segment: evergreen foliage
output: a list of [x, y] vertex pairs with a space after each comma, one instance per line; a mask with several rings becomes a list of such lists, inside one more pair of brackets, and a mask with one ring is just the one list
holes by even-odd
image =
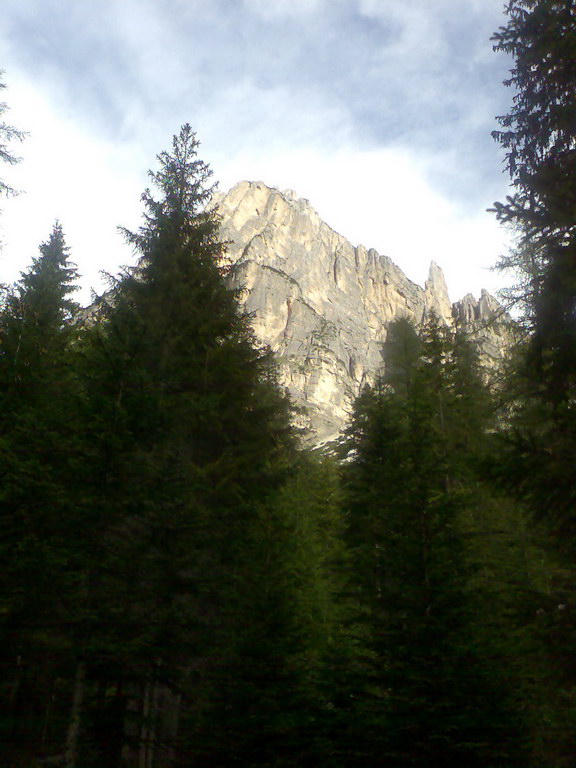
[[[14, 155], [10, 147], [10, 142], [17, 141], [22, 141], [25, 137], [25, 133], [1, 120], [8, 108], [6, 102], [0, 102], [0, 160], [5, 163], [12, 165], [18, 163], [20, 159]], [[16, 190], [0, 178], [0, 193], [8, 196], [17, 194]], [[0, 71], [0, 91], [5, 89], [6, 85], [3, 81], [3, 71]]]
[[33, 386], [33, 379], [42, 375], [46, 368], [61, 357], [72, 332], [67, 323], [79, 307], [69, 296], [77, 289], [74, 283], [78, 276], [74, 265], [70, 264], [61, 225], [56, 222], [48, 240], [39, 246], [40, 256], [34, 259], [28, 272], [22, 274], [20, 281], [14, 287], [5, 290], [0, 329], [2, 345], [2, 360], [6, 385], [18, 388], [18, 396], [29, 387]]
[[[257, 342], [230, 286], [209, 167], [197, 157], [198, 141], [186, 124], [150, 174], [142, 225], [136, 232], [122, 230], [139, 263], [111, 280], [110, 291], [81, 315], [72, 297], [77, 277], [58, 221], [20, 281], [3, 291], [0, 312], [0, 571], [0, 736], [3, 764], [23, 768], [46, 763], [78, 768], [276, 767], [352, 768], [358, 766], [567, 768], [572, 765], [575, 688], [572, 552], [576, 534], [574, 389], [576, 373], [575, 142], [575, 9], [572, 0], [508, 0], [508, 23], [494, 36], [495, 48], [516, 58], [508, 83], [517, 93], [495, 136], [505, 149], [514, 193], [495, 207], [498, 219], [516, 230], [519, 246], [501, 265], [519, 270], [517, 293], [526, 339], [514, 350], [497, 410], [475, 351], [464, 332], [430, 317], [418, 332], [405, 318], [391, 323], [384, 351], [386, 370], [357, 400], [341, 460], [309, 454], [300, 447], [289, 399], [278, 385], [272, 353]], [[17, 162], [8, 145], [24, 134], [0, 122], [0, 160]], [[14, 192], [0, 180], [0, 192]]]
[[[391, 370], [358, 399], [350, 431], [350, 463], [345, 475], [349, 521], [348, 538], [357, 568], [355, 576], [360, 601], [365, 608], [372, 662], [372, 694], [364, 704], [375, 727], [369, 748], [379, 745], [383, 765], [524, 765], [516, 726], [506, 703], [501, 670], [496, 677], [490, 649], [477, 635], [473, 616], [480, 605], [472, 590], [473, 569], [464, 524], [465, 511], [472, 502], [471, 485], [472, 464], [481, 439], [481, 414], [473, 405], [475, 391], [479, 404], [484, 400], [483, 387], [462, 338], [456, 344], [451, 332], [432, 318], [419, 336], [406, 320], [390, 325], [388, 344], [391, 354]], [[465, 440], [462, 422], [468, 425]]]
[[0, 545], [3, 565], [0, 581], [0, 626], [7, 669], [0, 682], [4, 693], [2, 736], [10, 755], [10, 745], [23, 741], [33, 748], [32, 723], [50, 741], [51, 733], [47, 723], [40, 725], [46, 700], [57, 700], [61, 668], [66, 666], [67, 626], [71, 620], [70, 601], [75, 590], [74, 563], [76, 556], [73, 522], [76, 512], [73, 492], [77, 447], [77, 390], [74, 372], [70, 364], [70, 349], [77, 332], [67, 321], [75, 307], [70, 297], [75, 288], [76, 270], [69, 260], [61, 225], [56, 223], [48, 240], [40, 246], [40, 254], [16, 284], [6, 292], [0, 318]]
[[[290, 472], [296, 455], [289, 403], [277, 385], [269, 352], [256, 345], [246, 317], [240, 312], [235, 294], [225, 285], [218, 217], [208, 206], [212, 193], [208, 166], [196, 158], [197, 140], [187, 124], [173, 141], [172, 152], [159, 155], [160, 170], [150, 176], [160, 195], [157, 200], [148, 189], [144, 194], [144, 224], [137, 233], [125, 233], [141, 257], [137, 270], [123, 274], [99, 309], [100, 317], [85, 338], [85, 374], [91, 454], [89, 474], [90, 495], [96, 500], [92, 520], [102, 548], [91, 577], [97, 591], [94, 598], [100, 628], [89, 639], [94, 666], [114, 667], [125, 684], [137, 687], [131, 707], [145, 717], [145, 688], [162, 689], [165, 700], [182, 701], [182, 709], [194, 729], [205, 716], [214, 695], [224, 696], [221, 667], [240, 655], [238, 664], [246, 666], [245, 627], [250, 621], [274, 633], [269, 604], [246, 606], [255, 575], [273, 578], [263, 559], [269, 554], [254, 543], [266, 528], [277, 526], [268, 501]], [[174, 727], [158, 718], [149, 750], [157, 752], [161, 742], [174, 743]], [[200, 754], [203, 748], [193, 744], [193, 754]], [[265, 631], [262, 642], [274, 645]]]
[[517, 249], [500, 263], [500, 268], [513, 270], [520, 279], [516, 291], [527, 336], [516, 354], [515, 364], [508, 377], [508, 393], [513, 417], [503, 445], [501, 480], [540, 517], [545, 517], [557, 535], [558, 542], [574, 540], [574, 476], [571, 457], [576, 445], [574, 410], [576, 327], [574, 316], [576, 293], [574, 258], [576, 245], [574, 221], [576, 194], [576, 129], [573, 118], [576, 107], [576, 12], [572, 3], [555, 1], [523, 2], [519, 0], [508, 4], [509, 23], [494, 35], [495, 50], [513, 54], [516, 63], [507, 82], [517, 90], [510, 113], [498, 119], [506, 130], [493, 133], [507, 151], [508, 168], [515, 191], [505, 204], [494, 204], [499, 221], [513, 226], [520, 237]]
[[523, 278], [521, 293], [522, 305], [533, 331], [528, 358], [542, 387], [545, 398], [559, 408], [569, 397], [574, 385], [576, 334], [574, 326], [576, 228], [574, 222], [576, 207], [576, 128], [573, 117], [576, 106], [576, 10], [571, 0], [515, 0], [507, 5], [508, 24], [493, 36], [495, 50], [513, 54], [515, 64], [505, 84], [514, 88], [515, 94], [510, 113], [499, 118], [503, 129], [492, 134], [506, 150], [507, 164], [514, 191], [504, 204], [496, 202], [495, 211], [500, 222], [514, 226], [520, 237], [518, 249], [502, 266], [519, 268]]
[[505, 149], [514, 192], [505, 204], [496, 203], [495, 208], [499, 221], [513, 226], [519, 234], [518, 249], [500, 265], [519, 271], [522, 317], [529, 331], [511, 394], [518, 404], [506, 464], [509, 481], [539, 515], [545, 514], [561, 535], [574, 534], [574, 477], [571, 457], [576, 445], [576, 424], [574, 418], [574, 394], [576, 383], [576, 226], [576, 128], [573, 117], [576, 107], [576, 10], [573, 3], [556, 0], [516, 0], [508, 4], [509, 23], [494, 35], [495, 49], [512, 54], [516, 61], [507, 84], [517, 91], [509, 114], [499, 118], [505, 130], [493, 132]]
[[235, 612], [234, 632], [217, 673], [214, 695], [200, 728], [189, 733], [189, 759], [199, 765], [214, 766], [242, 765], [253, 766], [331, 765], [331, 755], [337, 736], [334, 723], [333, 688], [328, 682], [344, 641], [341, 625], [342, 611], [336, 599], [342, 580], [341, 516], [335, 467], [329, 462], [319, 462], [303, 454], [294, 475], [260, 511], [260, 521], [253, 528], [247, 556], [249, 564], [239, 575], [239, 588], [230, 607]]
[[507, 4], [508, 23], [494, 35], [495, 49], [511, 54], [515, 61], [508, 84], [515, 89], [512, 107], [500, 120], [503, 130], [493, 133], [507, 152], [507, 163], [514, 191], [505, 203], [494, 204], [499, 221], [515, 229], [519, 245], [499, 266], [515, 271], [519, 281], [515, 291], [526, 333], [523, 343], [519, 345], [507, 380], [508, 418], [503, 424], [497, 462], [491, 476], [531, 511], [534, 520], [544, 522], [552, 538], [542, 540], [557, 553], [546, 555], [550, 563], [546, 587], [535, 591], [529, 604], [539, 617], [537, 624], [529, 622], [537, 639], [540, 659], [537, 689], [543, 703], [539, 711], [546, 728], [536, 728], [536, 748], [550, 766], [565, 766], [573, 762], [574, 694], [576, 679], [571, 659], [574, 648], [574, 624], [570, 607], [573, 603], [573, 550], [576, 537], [574, 455], [576, 451], [575, 389], [576, 383], [576, 140], [576, 8], [570, 0], [516, 0]]

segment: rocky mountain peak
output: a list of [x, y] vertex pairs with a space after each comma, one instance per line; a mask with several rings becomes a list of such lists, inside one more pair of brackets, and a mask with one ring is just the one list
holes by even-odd
[[426, 311], [433, 311], [435, 314], [449, 322], [452, 316], [452, 306], [449, 297], [448, 290], [442, 270], [434, 261], [431, 261], [429, 271], [428, 278], [425, 283], [425, 299]]
[[[432, 311], [449, 325], [457, 318], [478, 333], [486, 333], [486, 319], [500, 308], [495, 299], [484, 291], [478, 302], [470, 294], [452, 307], [442, 269], [432, 261], [424, 288], [410, 281], [389, 257], [360, 245], [354, 246], [324, 222], [306, 199], [300, 198], [292, 190], [280, 191], [261, 182], [242, 181], [214, 201], [222, 218], [222, 237], [228, 241], [232, 283], [241, 289], [245, 309], [252, 314], [254, 330], [261, 341], [269, 345], [276, 353], [282, 379], [297, 404], [305, 407], [303, 422], [321, 442], [334, 438], [345, 424], [352, 402], [364, 384], [371, 381], [383, 365], [382, 348], [390, 321], [400, 316], [406, 317], [418, 324]], [[489, 353], [493, 358], [501, 354], [502, 338], [490, 336]]]

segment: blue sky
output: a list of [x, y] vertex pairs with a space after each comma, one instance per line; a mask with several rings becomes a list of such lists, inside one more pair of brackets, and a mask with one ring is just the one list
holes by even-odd
[[511, 63], [492, 51], [490, 36], [505, 20], [502, 0], [149, 0], [4, 0], [0, 47], [9, 122], [30, 133], [25, 143], [15, 148], [24, 162], [1, 173], [25, 194], [3, 203], [0, 281], [11, 281], [25, 268], [56, 218], [60, 218], [86, 288], [102, 289], [98, 270], [113, 272], [135, 258], [115, 230], [117, 225], [137, 226], [146, 173], [182, 123], [189, 121], [201, 141], [200, 156], [210, 163], [223, 191], [240, 179], [260, 180], [305, 196], [331, 226], [357, 244], [361, 242], [390, 256], [414, 280], [423, 284], [431, 258], [444, 268], [452, 299], [485, 286], [494, 292], [503, 278], [486, 271], [506, 249], [506, 234], [484, 210], [507, 193], [507, 178], [502, 172], [502, 153], [491, 138], [496, 115], [508, 111], [511, 94], [501, 85]]

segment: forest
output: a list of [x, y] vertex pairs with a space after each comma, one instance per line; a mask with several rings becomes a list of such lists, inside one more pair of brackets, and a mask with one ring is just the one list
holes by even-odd
[[[78, 277], [58, 221], [17, 283], [3, 287], [0, 313], [0, 768], [289, 768], [572, 768], [576, 763], [576, 595], [575, 591], [576, 501], [576, 9], [573, 0], [509, 0], [506, 23], [492, 37], [494, 49], [511, 55], [510, 108], [492, 135], [505, 153], [511, 193], [492, 213], [514, 233], [515, 248], [496, 265], [516, 280], [505, 298], [514, 315], [514, 341], [499, 376], [486, 377], [476, 347], [457, 324], [450, 328], [431, 314], [419, 329], [401, 317], [388, 327], [383, 372], [359, 395], [343, 438], [330, 451], [314, 450], [293, 425], [294, 409], [277, 378], [273, 354], [257, 341], [229, 283], [218, 214], [211, 208], [212, 171], [198, 156], [198, 139], [186, 123], [150, 172], [140, 228], [123, 234], [139, 257], [138, 266], [110, 278], [109, 291], [84, 310], [73, 300]], [[0, 158], [12, 164], [19, 129], [0, 124]]]

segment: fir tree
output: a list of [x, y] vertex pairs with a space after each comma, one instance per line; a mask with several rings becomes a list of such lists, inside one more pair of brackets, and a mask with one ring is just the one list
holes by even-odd
[[573, 221], [576, 203], [576, 128], [573, 117], [576, 107], [576, 11], [571, 0], [515, 0], [507, 5], [508, 23], [494, 35], [495, 50], [512, 54], [516, 62], [506, 83], [517, 90], [510, 113], [499, 118], [504, 130], [493, 132], [507, 152], [507, 164], [514, 191], [505, 203], [494, 204], [499, 221], [513, 227], [520, 237], [517, 249], [500, 265], [520, 273], [519, 289], [524, 322], [529, 332], [514, 388], [521, 405], [510, 436], [511, 456], [508, 466], [510, 481], [539, 514], [545, 514], [560, 535], [574, 534], [574, 487], [571, 457], [576, 443], [576, 428], [574, 420], [574, 389], [576, 385], [576, 258], [576, 228]]
[[550, 703], [546, 715], [553, 737], [541, 735], [535, 751], [550, 765], [567, 766], [573, 758], [573, 705], [576, 676], [572, 662], [574, 651], [574, 623], [571, 612], [556, 608], [573, 604], [573, 551], [576, 538], [574, 454], [576, 450], [575, 394], [576, 380], [576, 121], [576, 9], [572, 0], [515, 0], [507, 4], [508, 22], [494, 35], [495, 49], [515, 57], [510, 77], [505, 83], [516, 90], [510, 112], [499, 119], [503, 129], [493, 134], [505, 149], [514, 193], [505, 202], [494, 205], [499, 220], [515, 229], [519, 244], [500, 265], [520, 276], [516, 291], [526, 335], [516, 354], [507, 384], [509, 421], [502, 426], [499, 456], [492, 475], [518, 500], [528, 508], [537, 524], [543, 521], [551, 535], [556, 555], [564, 558], [563, 572], [553, 568], [544, 590], [536, 591], [530, 603], [548, 629], [540, 634], [540, 657], [548, 656], [547, 670], [538, 676], [541, 700], [564, 702], [560, 708]]
[[489, 652], [475, 636], [474, 615], [479, 606], [470, 588], [473, 572], [462, 519], [471, 500], [468, 460], [472, 452], [462, 442], [462, 418], [470, 422], [470, 401], [461, 394], [480, 385], [472, 370], [457, 362], [454, 342], [450, 331], [432, 319], [420, 336], [404, 320], [391, 326], [387, 343], [394, 353], [392, 369], [358, 399], [350, 431], [350, 463], [345, 473], [349, 521], [348, 539], [358, 568], [355, 578], [360, 604], [365, 606], [369, 647], [373, 656], [370, 695], [365, 692], [361, 706], [372, 723], [371, 748], [379, 748], [382, 765], [524, 765], [517, 749], [516, 733], [488, 659]]
[[[76, 271], [69, 258], [61, 226], [57, 223], [27, 272], [7, 291], [0, 318], [0, 395], [2, 435], [0, 439], [0, 542], [3, 566], [1, 584], [1, 620], [7, 675], [2, 681], [12, 693], [3, 700], [10, 702], [4, 713], [8, 730], [4, 741], [10, 746], [21, 741], [32, 751], [43, 733], [46, 746], [51, 742], [54, 718], [48, 715], [47, 702], [57, 700], [56, 681], [67, 662], [69, 610], [75, 588], [74, 566], [75, 558], [71, 525], [78, 510], [74, 494], [77, 441], [77, 390], [70, 349], [77, 332], [69, 321], [75, 306], [69, 297], [75, 288]], [[52, 713], [58, 719], [57, 706]]]
[[[247, 317], [241, 314], [235, 293], [225, 284], [218, 215], [208, 206], [213, 192], [210, 169], [196, 157], [198, 142], [187, 124], [174, 139], [172, 151], [159, 154], [159, 171], [149, 174], [160, 195], [157, 200], [148, 189], [144, 194], [144, 224], [136, 233], [124, 232], [140, 257], [139, 267], [117, 279], [108, 298], [100, 306], [100, 318], [87, 334], [84, 366], [93, 454], [88, 478], [93, 499], [92, 523], [100, 551], [90, 577], [100, 625], [88, 641], [93, 667], [104, 670], [129, 693], [128, 709], [144, 716], [150, 695], [183, 702], [185, 722], [194, 724], [213, 694], [214, 680], [240, 620], [234, 608], [240, 586], [253, 565], [250, 546], [270, 495], [276, 491], [295, 459], [288, 401], [276, 384], [270, 354], [255, 343]], [[174, 741], [174, 715], [165, 715], [127, 723], [124, 756], [130, 762], [140, 759], [161, 760], [159, 743]]]
[[31, 267], [14, 287], [6, 291], [0, 325], [3, 376], [6, 385], [18, 389], [17, 397], [23, 396], [28, 387], [40, 386], [42, 376], [49, 375], [50, 366], [58, 364], [72, 332], [68, 323], [79, 306], [69, 297], [77, 288], [74, 283], [78, 276], [75, 266], [69, 262], [68, 250], [61, 225], [56, 222], [48, 240], [39, 247], [40, 255], [34, 259]]
[[337, 696], [346, 686], [337, 674], [346, 674], [352, 644], [343, 624], [346, 612], [339, 599], [343, 583], [342, 523], [336, 469], [332, 463], [303, 455], [294, 475], [260, 510], [259, 524], [252, 526], [245, 567], [238, 573], [239, 589], [233, 604], [235, 631], [222, 661], [210, 708], [201, 725], [201, 731], [190, 739], [190, 754], [195, 756], [195, 763], [204, 766], [253, 766], [334, 765], [334, 756], [343, 753], [341, 729], [350, 727]]

